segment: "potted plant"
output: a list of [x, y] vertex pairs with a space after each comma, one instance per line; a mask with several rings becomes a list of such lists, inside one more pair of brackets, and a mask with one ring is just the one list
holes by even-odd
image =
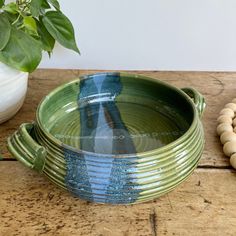
[[73, 26], [69, 19], [61, 12], [59, 2], [56, 0], [18, 0], [7, 3], [3, 0], [0, 0], [0, 124], [11, 117], [19, 110], [23, 103], [25, 95], [27, 90], [28, 74], [34, 71], [39, 64], [42, 58], [42, 52], [46, 51], [50, 56], [54, 48], [56, 41], [66, 48], [73, 50], [79, 54], [79, 50], [76, 44]]

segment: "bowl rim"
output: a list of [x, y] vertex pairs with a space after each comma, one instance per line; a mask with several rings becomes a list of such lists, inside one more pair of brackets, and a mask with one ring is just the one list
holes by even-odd
[[[37, 108], [36, 113], [36, 123], [42, 131], [43, 133], [49, 141], [54, 143], [64, 149], [67, 149], [73, 152], [90, 156], [95, 156], [111, 158], [137, 158], [146, 157], [159, 154], [167, 151], [174, 148], [184, 142], [186, 138], [192, 134], [198, 124], [199, 120], [199, 115], [196, 106], [193, 101], [185, 92], [178, 88], [166, 82], [160, 80], [156, 78], [152, 78], [141, 74], [137, 74], [126, 72], [100, 72], [98, 73], [94, 73], [80, 76], [76, 79], [69, 82], [64, 83], [51, 91], [49, 94], [42, 98]], [[80, 83], [81, 80], [86, 79], [93, 76], [100, 75], [116, 75], [118, 74], [122, 77], [139, 79], [146, 80], [165, 86], [172, 90], [174, 90], [181, 96], [185, 98], [186, 102], [188, 102], [191, 106], [193, 117], [192, 121], [189, 127], [180, 137], [164, 146], [154, 149], [142, 152], [133, 153], [129, 154], [107, 154], [91, 152], [85, 151], [66, 144], [58, 139], [45, 129], [44, 125], [41, 123], [40, 116], [41, 109], [43, 109], [43, 105], [56, 93], [63, 89], [63, 88], [75, 83]]]

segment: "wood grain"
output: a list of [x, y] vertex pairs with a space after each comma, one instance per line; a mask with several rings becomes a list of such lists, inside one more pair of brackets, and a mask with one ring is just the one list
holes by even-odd
[[[223, 167], [229, 167], [229, 160], [224, 155], [219, 141], [215, 131], [217, 115], [224, 105], [234, 97], [236, 97], [235, 86], [236, 73], [216, 73], [184, 72], [138, 72], [134, 71], [129, 73], [134, 73], [141, 74], [162, 80], [180, 88], [183, 87], [194, 87], [206, 97], [207, 107], [203, 119], [206, 137], [206, 144], [204, 153], [199, 166], [204, 166], [202, 167], [210, 166], [222, 168]], [[39, 102], [42, 98], [59, 85], [74, 79], [83, 74], [87, 74], [96, 72], [98, 71], [60, 70], [39, 70], [30, 75], [28, 94], [24, 106], [14, 118], [0, 126], [0, 152], [4, 158], [12, 158], [6, 148], [6, 138], [18, 128], [21, 123], [34, 121], [35, 112]]]
[[1, 218], [0, 231], [0, 235], [53, 235], [81, 235], [126, 236], [145, 236], [168, 235], [184, 236], [195, 235], [207, 236], [216, 235], [236, 235], [236, 190], [235, 186], [236, 180], [236, 174], [233, 170], [210, 169], [197, 169], [189, 179], [170, 193], [154, 201], [142, 204], [127, 206], [122, 206], [102, 205], [86, 202], [72, 196], [49, 182], [46, 178], [14, 161], [5, 161], [0, 164], [0, 212]]
[[0, 157], [4, 158], [0, 163], [0, 214], [1, 218], [0, 229], [0, 235], [8, 236], [15, 235], [31, 236], [38, 235], [53, 235], [65, 236], [69, 235], [124, 236], [139, 236], [179, 235], [183, 236], [196, 235], [236, 235], [236, 173], [229, 165], [229, 159], [223, 155], [222, 147], [216, 134], [216, 120], [219, 112], [227, 102], [236, 97], [235, 88], [236, 73], [166, 72], [129, 72], [150, 76], [164, 81], [178, 87], [194, 87], [206, 97], [207, 107], [203, 118], [206, 140], [205, 150], [198, 168], [190, 178], [170, 193], [154, 201], [142, 204], [129, 206], [122, 206], [100, 205], [86, 202], [74, 197], [49, 182], [46, 178], [16, 162], [8, 152], [6, 146], [6, 138], [15, 131], [21, 123], [33, 121], [38, 104], [43, 97], [60, 84], [65, 83], [83, 74], [89, 74], [97, 71], [61, 70], [38, 70], [30, 76], [28, 93], [23, 107], [14, 118], [0, 126]]

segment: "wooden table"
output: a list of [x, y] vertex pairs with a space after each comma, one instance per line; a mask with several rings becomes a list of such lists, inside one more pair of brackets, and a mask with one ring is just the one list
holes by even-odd
[[83, 201], [73, 197], [65, 191], [60, 189], [51, 183], [44, 177], [33, 171], [28, 169], [13, 159], [6, 149], [6, 138], [16, 130], [21, 123], [33, 121], [37, 106], [42, 97], [50, 92], [53, 88], [82, 74], [93, 73], [94, 71], [60, 70], [38, 70], [30, 76], [28, 93], [24, 106], [14, 118], [0, 126], [0, 148], [2, 159], [0, 163], [0, 236], [17, 235], [96, 235], [104, 236], [109, 235], [115, 236], [160, 235], [236, 235], [236, 172], [230, 167], [228, 158], [223, 155], [222, 148], [215, 131], [217, 115], [224, 105], [236, 96], [236, 73], [199, 73], [177, 72], [134, 72], [160, 79], [178, 87], [194, 87], [204, 95], [208, 106], [203, 118], [206, 138], [205, 150], [198, 167], [190, 178], [170, 193], [154, 201], [138, 205], [124, 206], [99, 205]]

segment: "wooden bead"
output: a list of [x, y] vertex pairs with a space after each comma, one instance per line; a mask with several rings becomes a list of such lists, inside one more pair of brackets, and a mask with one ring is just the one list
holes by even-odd
[[231, 142], [227, 142], [224, 146], [223, 149], [224, 153], [226, 156], [230, 156], [235, 153], [236, 153], [236, 141], [229, 141]]
[[236, 99], [235, 97], [232, 101], [232, 103], [235, 103], [236, 105]]
[[234, 116], [234, 111], [232, 109], [228, 108], [225, 108], [221, 110], [220, 115], [226, 115], [230, 117], [230, 118], [234, 118], [235, 114]]
[[219, 124], [220, 123], [229, 123], [231, 125], [232, 124], [232, 120], [229, 116], [225, 115], [220, 115], [222, 116], [219, 116], [217, 120]]
[[236, 127], [236, 117], [233, 121], [233, 126]]
[[233, 154], [230, 158], [230, 163], [232, 167], [236, 169], [236, 154]]
[[222, 133], [220, 137], [221, 142], [223, 145], [228, 142], [232, 141], [236, 141], [236, 133], [229, 131]]
[[233, 127], [229, 124], [227, 123], [222, 123], [218, 125], [217, 128], [217, 133], [219, 136], [223, 133], [229, 131], [233, 132], [231, 131], [233, 131]]
[[229, 108], [230, 109], [234, 111], [232, 112], [236, 112], [236, 104], [234, 103], [229, 103], [225, 105], [225, 108]]

